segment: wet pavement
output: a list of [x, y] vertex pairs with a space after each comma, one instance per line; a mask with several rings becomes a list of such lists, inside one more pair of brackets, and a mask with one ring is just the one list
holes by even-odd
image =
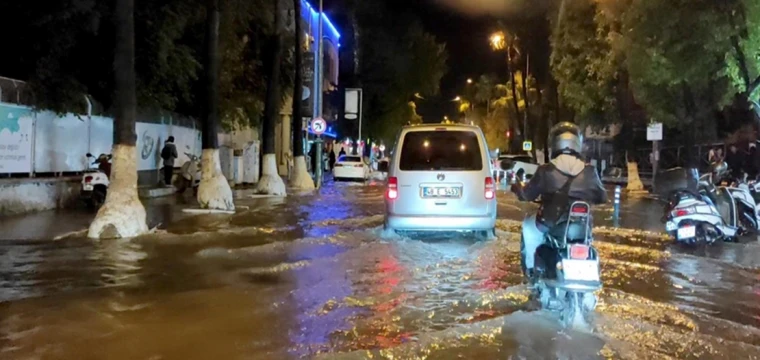
[[238, 191], [236, 204], [251, 208], [231, 216], [185, 216], [181, 211], [191, 200], [163, 199], [147, 202], [151, 226], [160, 226], [158, 233], [130, 240], [94, 242], [77, 236], [51, 241], [55, 236], [85, 227], [92, 215], [84, 212], [44, 213], [2, 220], [0, 247], [0, 359], [462, 359], [760, 359], [760, 245], [756, 242], [692, 248], [678, 247], [660, 233], [662, 206], [646, 198], [624, 198], [621, 229], [611, 229], [611, 205], [595, 208], [596, 244], [601, 254], [604, 285], [594, 319], [586, 329], [562, 330], [552, 313], [537, 310], [521, 280], [519, 265], [519, 221], [536, 206], [517, 202], [511, 194], [499, 193], [499, 220], [496, 240], [484, 241], [464, 236], [444, 236], [410, 239], [382, 232], [383, 194], [380, 184], [329, 184], [318, 194], [293, 194], [286, 198], [251, 198]]

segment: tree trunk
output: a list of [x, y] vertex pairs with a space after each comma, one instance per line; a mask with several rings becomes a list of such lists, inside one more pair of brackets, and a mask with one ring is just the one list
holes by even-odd
[[201, 208], [205, 209], [225, 211], [235, 211], [231, 188], [221, 169], [218, 140], [219, 118], [219, 68], [220, 64], [219, 37], [220, 17], [219, 0], [206, 0], [207, 29], [206, 40], [207, 47], [205, 71], [205, 101], [203, 107], [203, 123], [201, 169], [202, 173], [197, 196], [198, 202]]
[[146, 213], [137, 193], [137, 167], [135, 122], [136, 118], [136, 90], [134, 30], [134, 0], [117, 0], [115, 11], [115, 39], [114, 66], [115, 83], [114, 100], [115, 109], [113, 158], [110, 184], [104, 205], [99, 210], [88, 231], [88, 237], [95, 239], [109, 239], [134, 237], [147, 232]]
[[303, 71], [303, 35], [301, 17], [301, 0], [293, 0], [295, 19], [295, 47], [294, 51], [295, 59], [295, 66], [292, 116], [291, 127], [292, 133], [293, 155], [294, 166], [289, 177], [290, 186], [297, 189], [312, 190], [316, 187], [307, 169], [304, 153], [302, 122], [302, 113]]
[[[263, 125], [264, 127], [263, 138], [262, 176], [257, 185], [256, 193], [282, 196], [286, 195], [286, 187], [277, 170], [275, 150], [275, 129], [281, 106], [280, 78], [282, 55], [282, 29], [284, 25], [283, 16], [283, 9], [279, 0], [274, 0], [274, 33], [272, 37], [272, 45], [270, 53], [269, 69]], [[295, 98], [293, 103], [297, 103]]]
[[[516, 126], [520, 131], [520, 133], [524, 141], [526, 138], [526, 131], [520, 123], [520, 118], [519, 103], [518, 105], [516, 86], [515, 80], [514, 71], [512, 67], [512, 59], [511, 55], [508, 55], [508, 68], [509, 77], [511, 85], [512, 97], [515, 114]], [[508, 54], [512, 47], [507, 47]]]

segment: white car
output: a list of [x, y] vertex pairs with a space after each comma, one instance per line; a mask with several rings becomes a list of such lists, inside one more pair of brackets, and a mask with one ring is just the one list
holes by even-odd
[[538, 168], [538, 165], [532, 157], [527, 155], [503, 155], [498, 158], [496, 169], [500, 176], [496, 177], [500, 180], [505, 179], [509, 185], [513, 183], [517, 180], [516, 178], [517, 172], [522, 169], [526, 177], [522, 180], [529, 180], [535, 173]]
[[367, 180], [370, 176], [370, 168], [359, 155], [342, 155], [337, 160], [333, 172], [334, 181], [351, 180]]

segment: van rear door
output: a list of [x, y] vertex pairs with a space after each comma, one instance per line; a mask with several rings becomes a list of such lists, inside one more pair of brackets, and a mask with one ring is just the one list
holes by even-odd
[[481, 133], [472, 129], [443, 127], [436, 129], [412, 129], [405, 133], [400, 143], [396, 173], [399, 195], [393, 206], [393, 213], [402, 216], [406, 215], [417, 216], [433, 215], [440, 216], [482, 216], [488, 214], [490, 201], [485, 198], [485, 178], [490, 176], [490, 166], [488, 162], [488, 155]]

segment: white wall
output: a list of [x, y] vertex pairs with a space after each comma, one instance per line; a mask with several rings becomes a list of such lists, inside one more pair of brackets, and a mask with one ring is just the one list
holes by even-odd
[[[81, 172], [88, 167], [86, 155], [89, 152], [96, 156], [110, 153], [113, 145], [113, 120], [107, 117], [66, 114], [62, 117], [48, 111], [34, 112], [28, 107], [0, 102], [0, 174], [19, 173], [62, 173]], [[193, 128], [167, 124], [138, 122], [136, 125], [138, 170], [143, 171], [157, 170], [163, 166], [160, 154], [164, 144], [169, 136], [174, 136], [179, 157], [175, 162], [175, 167], [179, 167], [189, 159], [188, 154], [201, 155], [201, 132]], [[244, 160], [242, 177], [246, 183], [258, 181], [258, 133], [256, 129], [247, 128], [219, 134], [220, 152], [223, 172], [228, 179], [232, 180], [234, 176], [233, 149], [241, 150]]]
[[[33, 112], [31, 108], [14, 104], [0, 103], [0, 174], [15, 173], [45, 173], [78, 172], [87, 168], [87, 152], [96, 155], [110, 153], [113, 145], [113, 119], [106, 117], [68, 114], [61, 116], [49, 111]], [[162, 167], [160, 152], [168, 136], [174, 135], [179, 157], [174, 166], [179, 166], [189, 159], [186, 154], [201, 155], [200, 131], [196, 129], [166, 124], [159, 124], [138, 122], [136, 126], [138, 170], [155, 170]]]
[[27, 107], [8, 104], [0, 103], [0, 173], [30, 173], [32, 170], [32, 164], [34, 132], [34, 119], [31, 110]]

